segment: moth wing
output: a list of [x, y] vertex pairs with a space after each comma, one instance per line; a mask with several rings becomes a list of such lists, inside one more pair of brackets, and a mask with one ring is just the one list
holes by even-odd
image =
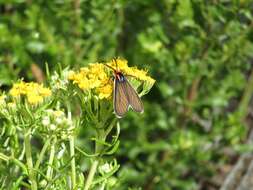
[[137, 112], [141, 112], [141, 114], [144, 110], [143, 104], [135, 89], [134, 89], [128, 81], [126, 78], [125, 83], [125, 88], [127, 95], [130, 106], [134, 109], [133, 110]]
[[129, 102], [126, 91], [126, 81], [121, 82], [116, 78], [115, 77], [114, 84], [114, 110], [117, 117], [123, 117], [128, 110], [129, 104]]

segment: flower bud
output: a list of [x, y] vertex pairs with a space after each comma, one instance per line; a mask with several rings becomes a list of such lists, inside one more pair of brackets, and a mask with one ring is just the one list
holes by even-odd
[[52, 124], [51, 123], [49, 127], [51, 131], [52, 130], [55, 130], [56, 129], [56, 125]]
[[45, 116], [42, 121], [43, 126], [48, 126], [50, 123], [50, 118], [47, 116]]

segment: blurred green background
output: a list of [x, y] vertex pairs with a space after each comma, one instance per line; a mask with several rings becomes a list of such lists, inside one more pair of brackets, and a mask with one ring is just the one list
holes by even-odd
[[145, 113], [141, 115], [131, 112], [121, 121], [121, 145], [116, 157], [121, 166], [117, 174], [120, 180], [119, 189], [156, 189], [160, 190], [175, 189], [183, 190], [198, 189], [218, 189], [235, 162], [242, 153], [253, 150], [246, 143], [252, 122], [250, 101], [253, 90], [253, 2], [249, 0], [121, 0], [36, 0], [0, 0], [0, 82], [2, 90], [9, 89], [13, 82], [19, 78], [26, 80], [43, 80], [43, 76], [38, 74], [40, 70], [45, 74], [45, 63], [47, 62], [51, 70], [57, 69], [59, 63], [66, 67], [76, 68], [101, 60], [108, 60], [116, 56], [124, 57], [129, 61], [129, 65], [149, 70], [150, 75], [157, 81], [150, 93], [143, 98], [145, 106]]

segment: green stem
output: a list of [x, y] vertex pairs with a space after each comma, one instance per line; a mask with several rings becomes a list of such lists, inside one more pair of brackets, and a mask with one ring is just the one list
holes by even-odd
[[[99, 155], [98, 155], [93, 162], [87, 178], [85, 185], [84, 190], [89, 190], [90, 186], [91, 188], [92, 182], [93, 181], [99, 162]], [[105, 134], [104, 129], [98, 129], [97, 132], [97, 138], [99, 141], [95, 141], [95, 154], [99, 154], [101, 151], [103, 147], [104, 146], [100, 144], [100, 139], [101, 140], [103, 141], [105, 138]]]
[[28, 176], [31, 183], [31, 190], [37, 190], [37, 185], [35, 173], [33, 169], [33, 165], [31, 149], [31, 145], [30, 140], [31, 142], [31, 137], [30, 130], [28, 130], [25, 135], [24, 139], [25, 151], [26, 158], [28, 169]]
[[35, 170], [38, 170], [41, 162], [42, 162], [43, 159], [46, 151], [50, 143], [50, 140], [52, 139], [48, 138], [44, 144], [44, 145], [39, 155], [38, 159], [35, 164]]
[[72, 185], [72, 189], [74, 189], [76, 185], [76, 174], [75, 159], [75, 152], [74, 137], [72, 136], [69, 138], [70, 148], [71, 164], [71, 173]]
[[0, 159], [6, 162], [12, 162], [14, 163], [21, 168], [26, 175], [28, 174], [28, 172], [26, 166], [21, 162], [17, 159], [6, 155], [2, 153], [0, 153]]
[[53, 167], [52, 167], [54, 159], [55, 153], [55, 144], [56, 140], [54, 137], [50, 150], [50, 154], [49, 158], [48, 167], [46, 175], [46, 178], [49, 180], [51, 180], [53, 171]]
[[10, 162], [11, 161], [21, 168], [25, 174], [28, 174], [27, 168], [26, 167], [22, 162], [15, 158], [10, 158]]
[[7, 162], [9, 161], [9, 156], [4, 155], [6, 154], [0, 153], [0, 159], [1, 159]]
[[116, 118], [114, 119], [113, 120], [109, 126], [106, 130], [105, 133], [105, 137], [109, 135], [109, 134], [113, 128], [115, 124], [115, 122], [118, 120]]
[[100, 190], [104, 190], [105, 189], [106, 181], [104, 181], [99, 189]]
[[[71, 161], [71, 177], [72, 185], [72, 189], [75, 189], [76, 185], [76, 172], [75, 155], [75, 143], [73, 133], [69, 138], [70, 151]], [[68, 120], [72, 120], [71, 109], [70, 103], [67, 101], [68, 118]]]
[[99, 162], [98, 160], [94, 160], [92, 164], [91, 168], [89, 172], [88, 177], [85, 184], [84, 190], [89, 190], [89, 189], [92, 184], [93, 179], [97, 169]]

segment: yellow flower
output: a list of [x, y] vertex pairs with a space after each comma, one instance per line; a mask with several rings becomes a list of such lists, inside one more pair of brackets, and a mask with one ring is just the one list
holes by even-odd
[[144, 81], [150, 83], [152, 86], [155, 82], [155, 80], [147, 75], [147, 71], [138, 69], [135, 67], [129, 67], [127, 63], [127, 60], [119, 58], [115, 59], [117, 60], [112, 60], [107, 64], [112, 67], [116, 70], [118, 70], [122, 72], [123, 74], [131, 76], [142, 81]]
[[69, 71], [68, 76], [69, 81], [70, 80], [74, 80], [75, 76], [75, 72], [73, 71]]
[[12, 97], [17, 98], [21, 96], [22, 95], [26, 97], [29, 104], [35, 105], [44, 101], [42, 100], [52, 94], [50, 89], [48, 88], [43, 87], [43, 85], [41, 84], [36, 83], [32, 82], [28, 83], [22, 81], [18, 83], [15, 83], [9, 93]]
[[110, 81], [110, 76], [105, 71], [105, 67], [103, 64], [97, 63], [93, 63], [95, 64], [91, 64], [87, 67], [81, 68], [79, 72], [75, 72], [71, 71], [68, 77], [68, 79], [73, 81], [73, 84], [77, 84], [79, 88], [85, 91], [89, 90], [93, 90], [100, 99], [107, 98], [111, 97], [112, 91], [112, 85]]
[[42, 97], [46, 97], [51, 96], [52, 93], [50, 89], [48, 88], [41, 88], [39, 92], [39, 93]]
[[35, 105], [42, 102], [43, 101], [43, 97], [38, 95], [30, 94], [32, 95], [28, 95], [27, 98], [29, 104], [34, 105]]
[[127, 60], [119, 58], [115, 59], [114, 59], [107, 63], [108, 65], [112, 67], [116, 70], [118, 69], [118, 70], [122, 71], [126, 69], [127, 68], [128, 68]]
[[22, 81], [19, 83], [14, 84], [11, 90], [10, 91], [10, 95], [14, 97], [19, 97], [20, 95], [24, 95], [26, 93], [27, 89], [27, 85]]
[[68, 79], [74, 82], [73, 83], [73, 84], [77, 84], [79, 88], [85, 91], [94, 90], [95, 95], [98, 95], [99, 99], [102, 99], [107, 98], [105, 99], [111, 98], [113, 90], [113, 83], [111, 79], [112, 78], [111, 69], [106, 66], [105, 65], [105, 64], [121, 72], [126, 75], [129, 75], [139, 80], [149, 83], [150, 88], [154, 83], [156, 81], [147, 75], [147, 71], [137, 69], [136, 67], [128, 67], [127, 62], [126, 60], [122, 59], [116, 59], [116, 61], [112, 60], [104, 64], [98, 63], [91, 64], [87, 67], [85, 67], [81, 68], [79, 72], [75, 72], [73, 71], [69, 72], [69, 74]]
[[132, 67], [127, 67], [129, 68], [125, 68], [125, 73], [128, 75], [133, 76], [142, 81], [145, 81], [153, 85], [155, 82], [155, 80], [147, 75], [147, 71], [136, 69], [138, 68]]
[[113, 90], [112, 84], [110, 83], [108, 84], [106, 84], [106, 85], [99, 88], [98, 87], [98, 91], [99, 95], [98, 94], [99, 98], [100, 99], [105, 99], [103, 98], [107, 99], [111, 97]]

